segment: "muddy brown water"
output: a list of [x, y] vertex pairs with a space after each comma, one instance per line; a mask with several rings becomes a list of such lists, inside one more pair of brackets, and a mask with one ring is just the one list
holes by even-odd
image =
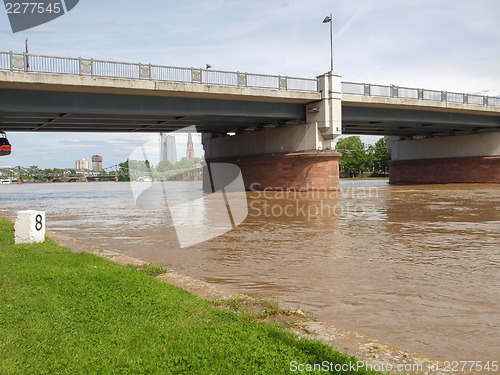
[[[129, 183], [85, 183], [0, 185], [0, 211], [12, 216], [20, 209], [40, 209], [47, 212], [47, 228], [149, 261], [163, 264], [175, 271], [257, 297], [273, 299], [313, 314], [318, 319], [445, 361], [500, 361], [500, 186], [467, 184], [406, 186], [389, 186], [386, 181], [372, 181], [342, 182], [340, 192], [318, 193], [249, 192], [248, 197], [248, 216], [238, 227], [220, 236], [187, 248], [180, 248], [172, 222], [162, 204], [145, 209], [136, 207]], [[188, 197], [200, 187], [200, 182], [177, 182], [171, 190], [180, 196]], [[195, 207], [186, 220], [202, 214], [204, 207]]]

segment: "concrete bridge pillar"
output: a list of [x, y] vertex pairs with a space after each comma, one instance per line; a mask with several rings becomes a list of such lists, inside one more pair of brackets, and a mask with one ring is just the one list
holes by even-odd
[[392, 156], [392, 160], [390, 164], [390, 184], [409, 184], [456, 183], [500, 183], [500, 132], [487, 133], [404, 140], [397, 137], [388, 137], [388, 149]]
[[304, 106], [303, 124], [258, 131], [230, 136], [224, 134], [204, 133], [202, 139], [207, 163], [229, 163], [237, 165], [241, 170], [246, 190], [272, 190], [311, 190], [326, 189], [330, 190], [339, 188], [339, 168], [338, 164], [341, 154], [334, 150], [334, 139], [341, 134], [341, 76], [334, 72], [330, 72], [318, 78], [319, 89], [322, 93], [322, 100]]

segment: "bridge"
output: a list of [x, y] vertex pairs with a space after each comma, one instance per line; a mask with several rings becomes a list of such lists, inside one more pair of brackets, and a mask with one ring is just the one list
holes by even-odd
[[334, 151], [334, 139], [341, 134], [387, 135], [392, 156], [391, 183], [464, 182], [500, 182], [500, 98], [479, 95], [393, 86], [342, 82], [339, 73], [330, 72], [314, 79], [220, 71], [209, 69], [186, 68], [85, 59], [0, 52], [0, 129], [5, 131], [120, 132], [167, 132], [193, 125], [202, 133], [207, 162], [231, 162], [240, 166], [247, 186], [282, 188], [330, 189], [338, 187], [338, 153]]

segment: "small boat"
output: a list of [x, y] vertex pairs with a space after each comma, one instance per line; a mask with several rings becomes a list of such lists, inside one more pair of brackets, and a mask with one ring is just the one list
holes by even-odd
[[0, 131], [0, 156], [4, 156], [12, 154], [11, 153], [11, 145], [8, 140], [5, 133], [6, 132]]
[[136, 178], [136, 182], [153, 182], [153, 181], [152, 177], [148, 176], [140, 176]]

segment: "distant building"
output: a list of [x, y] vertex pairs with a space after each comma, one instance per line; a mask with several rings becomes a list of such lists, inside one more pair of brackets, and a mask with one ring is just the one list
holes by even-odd
[[195, 157], [193, 141], [192, 140], [192, 134], [190, 133], [188, 133], [188, 138], [186, 154], [186, 158], [188, 159], [192, 159]]
[[75, 170], [80, 171], [90, 170], [89, 169], [89, 161], [83, 158], [84, 159], [75, 160]]
[[160, 161], [168, 160], [173, 164], [177, 163], [176, 150], [176, 145], [175, 136], [165, 133], [160, 133]]
[[102, 171], [102, 165], [103, 157], [98, 155], [93, 155], [92, 158], [92, 167], [93, 171]]

